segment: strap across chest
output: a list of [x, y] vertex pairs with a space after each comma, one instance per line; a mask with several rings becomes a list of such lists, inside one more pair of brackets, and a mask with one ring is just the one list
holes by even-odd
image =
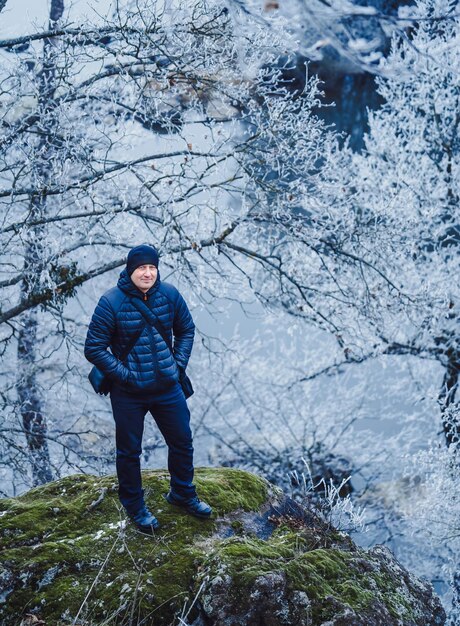
[[163, 339], [172, 354], [173, 354], [173, 349], [171, 340], [170, 336], [152, 309], [143, 302], [138, 298], [132, 298], [131, 302], [139, 311], [142, 315], [144, 319], [145, 323], [155, 328], [160, 335]]

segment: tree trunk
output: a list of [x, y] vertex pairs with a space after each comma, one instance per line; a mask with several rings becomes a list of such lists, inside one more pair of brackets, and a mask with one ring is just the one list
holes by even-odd
[[[31, 309], [22, 314], [18, 342], [18, 369], [16, 386], [23, 427], [25, 433], [31, 465], [34, 485], [43, 484], [53, 479], [47, 437], [47, 426], [43, 408], [43, 398], [37, 378], [38, 362], [37, 364], [38, 318], [36, 309]], [[24, 256], [23, 280], [21, 284], [21, 299], [27, 298], [33, 290], [40, 289], [40, 279], [46, 252], [44, 248], [44, 229], [38, 226], [30, 229], [27, 234], [25, 243]], [[52, 51], [53, 43], [45, 39], [43, 55], [43, 68], [39, 77], [39, 107], [52, 109], [55, 86], [55, 70]], [[30, 215], [32, 221], [44, 217], [46, 212], [46, 196], [31, 198]], [[50, 30], [55, 26], [55, 22], [61, 18], [64, 10], [63, 0], [52, 0], [50, 10]], [[50, 146], [50, 139], [54, 129], [48, 127], [40, 140], [38, 154], [42, 151], [45, 155]], [[49, 177], [46, 158], [42, 158], [37, 164], [37, 178], [45, 182]]]
[[42, 398], [36, 378], [36, 352], [35, 348], [37, 339], [37, 317], [36, 310], [32, 309], [23, 314], [22, 321], [23, 325], [19, 334], [18, 347], [18, 354], [20, 378], [17, 383], [17, 389], [23, 426], [26, 437], [32, 469], [33, 484], [38, 485], [52, 480], [53, 478], [47, 441], [47, 427], [42, 408]]
[[460, 441], [460, 427], [458, 411], [455, 399], [459, 381], [459, 363], [457, 353], [449, 354], [449, 360], [446, 367], [441, 390], [438, 399], [441, 406], [443, 430], [448, 448], [453, 444], [459, 445]]

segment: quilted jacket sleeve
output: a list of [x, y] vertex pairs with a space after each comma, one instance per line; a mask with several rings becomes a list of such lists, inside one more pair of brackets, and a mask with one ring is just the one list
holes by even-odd
[[97, 305], [88, 328], [84, 351], [86, 359], [96, 366], [110, 378], [126, 384], [132, 376], [130, 372], [108, 349], [111, 343], [111, 339], [116, 327], [114, 311], [106, 297], [102, 296]]
[[195, 330], [195, 325], [186, 303], [181, 294], [177, 291], [175, 306], [175, 311], [173, 325], [174, 342], [173, 349], [175, 359], [179, 367], [186, 368], [190, 357], [193, 345]]

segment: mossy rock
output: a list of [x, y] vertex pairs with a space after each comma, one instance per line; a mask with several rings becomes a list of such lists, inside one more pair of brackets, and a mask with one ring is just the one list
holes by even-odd
[[17, 498], [0, 500], [0, 535], [3, 555], [0, 567], [0, 625], [18, 626], [26, 613], [38, 616], [47, 626], [120, 624], [155, 626], [182, 624], [229, 626], [326, 625], [444, 625], [445, 615], [430, 586], [409, 575], [383, 547], [368, 552], [358, 549], [348, 537], [330, 528], [313, 512], [298, 506], [271, 484], [254, 474], [230, 468], [198, 468], [194, 476], [199, 496], [214, 507], [212, 519], [201, 521], [168, 504], [163, 497], [169, 486], [169, 475], [163, 471], [143, 471], [146, 502], [161, 522], [161, 529], [153, 536], [141, 535], [126, 519], [117, 497], [116, 478], [73, 475], [34, 489]]

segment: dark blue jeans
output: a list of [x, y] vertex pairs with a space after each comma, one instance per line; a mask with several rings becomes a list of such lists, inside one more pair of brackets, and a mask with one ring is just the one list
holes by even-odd
[[135, 513], [144, 504], [140, 464], [140, 456], [142, 452], [142, 441], [145, 415], [150, 411], [168, 446], [168, 467], [170, 475], [171, 490], [177, 495], [187, 498], [195, 496], [196, 492], [193, 482], [194, 473], [192, 435], [190, 428], [190, 413], [181, 386], [177, 383], [163, 391], [152, 393], [132, 394], [121, 390], [114, 386], [110, 394], [113, 414], [116, 426], [116, 466], [119, 484], [119, 498], [123, 506], [131, 513]]

